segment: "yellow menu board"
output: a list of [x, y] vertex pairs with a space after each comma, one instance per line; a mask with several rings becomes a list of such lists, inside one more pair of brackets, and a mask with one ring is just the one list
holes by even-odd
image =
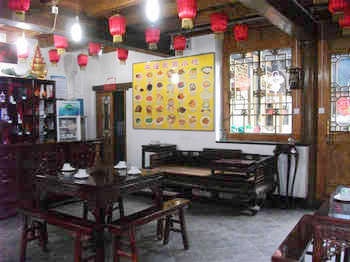
[[141, 129], [162, 129], [185, 130], [196, 130], [207, 131], [214, 130], [214, 53], [172, 59], [133, 64], [133, 127]]

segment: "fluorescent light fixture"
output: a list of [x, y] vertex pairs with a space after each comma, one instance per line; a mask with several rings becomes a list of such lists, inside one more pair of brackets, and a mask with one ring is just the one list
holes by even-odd
[[146, 4], [146, 8], [145, 10], [146, 16], [149, 21], [153, 23], [157, 21], [159, 18], [160, 14], [160, 10], [159, 1], [157, 0], [147, 0]]
[[28, 51], [28, 42], [26, 38], [25, 39], [25, 35], [24, 32], [23, 32], [21, 37], [18, 38], [16, 42], [17, 54], [19, 55], [26, 54]]
[[73, 41], [77, 42], [81, 41], [82, 37], [82, 29], [79, 21], [79, 17], [77, 16], [76, 15], [76, 20], [74, 24], [72, 25], [71, 30], [71, 36]]

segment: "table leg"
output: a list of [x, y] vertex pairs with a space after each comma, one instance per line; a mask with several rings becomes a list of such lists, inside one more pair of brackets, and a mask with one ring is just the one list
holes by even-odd
[[98, 224], [98, 226], [95, 230], [95, 235], [96, 253], [96, 261], [99, 262], [104, 262], [105, 260], [105, 256], [104, 237], [104, 227], [106, 211], [106, 208], [96, 208], [94, 212], [93, 213], [95, 217], [96, 224]]
[[146, 150], [142, 149], [142, 168], [145, 168], [145, 151]]

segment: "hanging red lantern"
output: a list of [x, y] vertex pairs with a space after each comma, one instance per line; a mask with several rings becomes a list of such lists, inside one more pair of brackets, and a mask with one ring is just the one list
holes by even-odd
[[30, 0], [8, 0], [8, 8], [14, 11], [19, 18], [24, 19], [25, 13], [26, 12], [29, 10], [30, 6]]
[[192, 29], [194, 24], [193, 21], [196, 16], [197, 12], [197, 4], [196, 0], [177, 0], [177, 5], [178, 15], [181, 20], [181, 24], [183, 29]]
[[28, 58], [29, 54], [28, 49], [27, 51], [22, 53], [18, 53], [17, 56], [20, 61], [24, 61]]
[[121, 64], [125, 65], [126, 63], [126, 61], [128, 57], [128, 51], [127, 49], [119, 48], [115, 51], [117, 52], [117, 56], [120, 62], [120, 64]]
[[125, 34], [126, 30], [126, 21], [125, 17], [118, 14], [115, 15], [110, 17], [109, 20], [109, 29], [110, 33], [113, 37], [113, 42], [115, 43], [122, 42], [123, 40], [123, 35]]
[[51, 49], [51, 51], [50, 49], [48, 53], [49, 55], [49, 59], [52, 65], [56, 65], [59, 61], [60, 59], [60, 55], [58, 53], [57, 49]]
[[233, 28], [235, 40], [239, 42], [242, 41], [246, 41], [248, 38], [248, 25], [244, 24], [238, 24], [233, 27]]
[[175, 52], [175, 55], [183, 55], [183, 51], [185, 50], [186, 46], [186, 40], [185, 36], [181, 35], [176, 35], [173, 40], [173, 44]]
[[336, 14], [344, 12], [345, 8], [350, 5], [344, 0], [329, 0], [328, 7], [328, 9], [333, 15]]
[[79, 66], [81, 70], [84, 70], [88, 63], [88, 55], [84, 54], [79, 54], [77, 58], [77, 61]]
[[88, 45], [89, 55], [92, 56], [96, 56], [100, 54], [101, 50], [101, 44], [99, 43], [90, 42]]
[[159, 42], [160, 38], [160, 29], [152, 27], [148, 28], [147, 28], [145, 32], [145, 39], [149, 46], [149, 50], [150, 48], [152, 50], [157, 49], [157, 43]]
[[58, 54], [63, 54], [68, 46], [68, 42], [66, 37], [58, 35], [54, 35], [54, 45], [58, 52]]
[[348, 7], [344, 10], [344, 14], [343, 17], [339, 18], [338, 22], [340, 27], [342, 28], [342, 34], [345, 35], [349, 35], [350, 33], [350, 7]]
[[226, 31], [228, 23], [228, 17], [225, 13], [221, 12], [215, 12], [217, 13], [213, 13], [210, 15], [211, 29], [215, 34], [217, 36], [222, 37], [224, 32]]

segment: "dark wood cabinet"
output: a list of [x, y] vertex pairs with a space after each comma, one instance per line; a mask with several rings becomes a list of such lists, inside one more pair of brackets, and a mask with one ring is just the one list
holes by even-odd
[[29, 79], [22, 78], [0, 77], [0, 144], [34, 143], [39, 142], [51, 142], [56, 141], [56, 110], [55, 87], [55, 82], [47, 80]]

